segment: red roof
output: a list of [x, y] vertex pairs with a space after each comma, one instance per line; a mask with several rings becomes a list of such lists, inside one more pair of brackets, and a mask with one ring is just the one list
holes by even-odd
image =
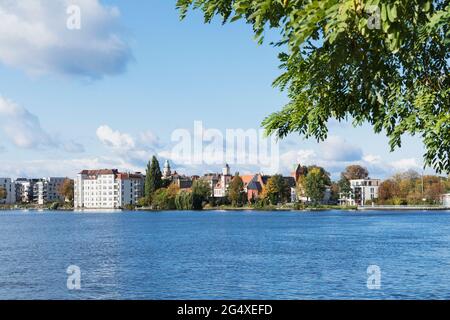
[[99, 170], [84, 170], [80, 172], [80, 174], [90, 176], [94, 176], [96, 177], [100, 175], [113, 175], [117, 178], [122, 180], [133, 179], [138, 179], [143, 178], [143, 175], [139, 173], [122, 173], [120, 172], [116, 169], [101, 169]]

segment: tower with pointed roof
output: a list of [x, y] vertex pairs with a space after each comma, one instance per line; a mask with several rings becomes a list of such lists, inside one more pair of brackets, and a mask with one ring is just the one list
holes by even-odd
[[162, 177], [163, 175], [163, 179], [167, 179], [171, 178], [171, 176], [172, 174], [170, 165], [169, 160], [166, 160], [163, 170]]

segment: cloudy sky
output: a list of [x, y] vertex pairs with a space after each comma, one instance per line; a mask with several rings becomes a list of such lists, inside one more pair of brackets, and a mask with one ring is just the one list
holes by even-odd
[[[277, 50], [267, 45], [258, 46], [253, 40], [251, 28], [241, 23], [223, 26], [219, 22], [204, 26], [201, 15], [193, 14], [180, 23], [174, 0], [131, 1], [127, 0], [22, 0], [18, 1], [0, 0], [0, 176], [13, 177], [73, 176], [83, 168], [118, 168], [124, 170], [143, 170], [146, 162], [152, 154], [169, 157], [174, 144], [172, 137], [174, 131], [181, 129], [193, 131], [195, 121], [202, 121], [204, 127], [222, 131], [241, 128], [258, 130], [264, 117], [286, 104], [286, 95], [271, 87], [271, 82], [279, 75]], [[373, 134], [370, 127], [353, 128], [347, 123], [330, 122], [329, 140], [321, 144], [293, 135], [279, 143], [280, 172], [289, 173], [297, 162], [322, 165], [335, 176], [349, 163], [359, 163], [368, 167], [373, 177], [386, 177], [394, 172], [412, 169], [421, 170], [423, 149], [418, 138], [406, 138], [402, 149], [390, 154], [386, 137]], [[172, 165], [183, 172], [195, 174], [220, 169], [221, 165], [202, 164], [188, 165], [179, 162]], [[76, 4], [81, 10], [81, 29], [67, 29], [68, 8]], [[233, 168], [242, 172], [258, 171], [259, 167], [249, 166]]]

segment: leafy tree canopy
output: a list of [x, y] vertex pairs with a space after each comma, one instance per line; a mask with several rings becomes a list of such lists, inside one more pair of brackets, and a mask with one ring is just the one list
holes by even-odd
[[342, 176], [346, 178], [347, 180], [362, 179], [366, 179], [370, 176], [369, 175], [368, 169], [359, 165], [349, 165], [351, 166], [347, 166], [345, 170], [342, 174]]
[[155, 155], [154, 157], [153, 155], [151, 162], [148, 163], [146, 171], [145, 191], [145, 195], [148, 201], [151, 202], [151, 198], [153, 194], [153, 193], [162, 187], [162, 175], [159, 162]]
[[74, 181], [70, 179], [65, 179], [63, 183], [60, 187], [59, 192], [67, 201], [72, 202], [73, 202], [74, 198]]
[[195, 210], [202, 210], [203, 208], [203, 203], [208, 200], [208, 199], [211, 195], [211, 188], [208, 182], [201, 179], [194, 181], [192, 186], [193, 208]]
[[326, 177], [320, 169], [321, 168], [314, 168], [309, 171], [305, 181], [305, 186], [306, 196], [311, 199], [313, 204], [317, 204], [321, 202], [324, 198], [326, 187], [327, 180]]
[[242, 178], [238, 175], [240, 174], [236, 174], [234, 178], [232, 180], [229, 187], [228, 193], [228, 197], [233, 207], [241, 206], [245, 204], [246, 196], [244, 189], [244, 184]]
[[449, 0], [177, 0], [177, 6], [183, 19], [191, 8], [203, 10], [205, 22], [211, 22], [215, 16], [220, 16], [224, 23], [241, 20], [251, 25], [259, 42], [263, 41], [264, 31], [270, 28], [280, 30], [280, 38], [276, 45], [287, 49], [279, 55], [284, 73], [274, 82], [275, 86], [287, 91], [290, 101], [282, 110], [267, 117], [263, 123], [268, 133], [283, 137], [294, 132], [323, 141], [328, 135], [327, 123], [332, 118], [342, 121], [351, 120], [356, 127], [366, 122], [372, 125], [376, 133], [384, 132], [390, 140], [391, 150], [400, 147], [403, 135], [420, 135], [426, 150], [424, 155], [425, 165], [434, 167], [438, 172], [445, 171], [450, 172], [450, 96], [449, 69], [450, 9]]

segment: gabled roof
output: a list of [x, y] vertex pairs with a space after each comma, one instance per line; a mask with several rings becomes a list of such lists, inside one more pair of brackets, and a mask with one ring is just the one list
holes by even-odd
[[248, 185], [253, 179], [254, 179], [255, 175], [242, 175], [244, 176], [240, 176], [243, 182], [244, 186]]
[[259, 180], [259, 175], [255, 175], [252, 179], [247, 186], [247, 190], [256, 190], [260, 192], [263, 190], [262, 186]]

